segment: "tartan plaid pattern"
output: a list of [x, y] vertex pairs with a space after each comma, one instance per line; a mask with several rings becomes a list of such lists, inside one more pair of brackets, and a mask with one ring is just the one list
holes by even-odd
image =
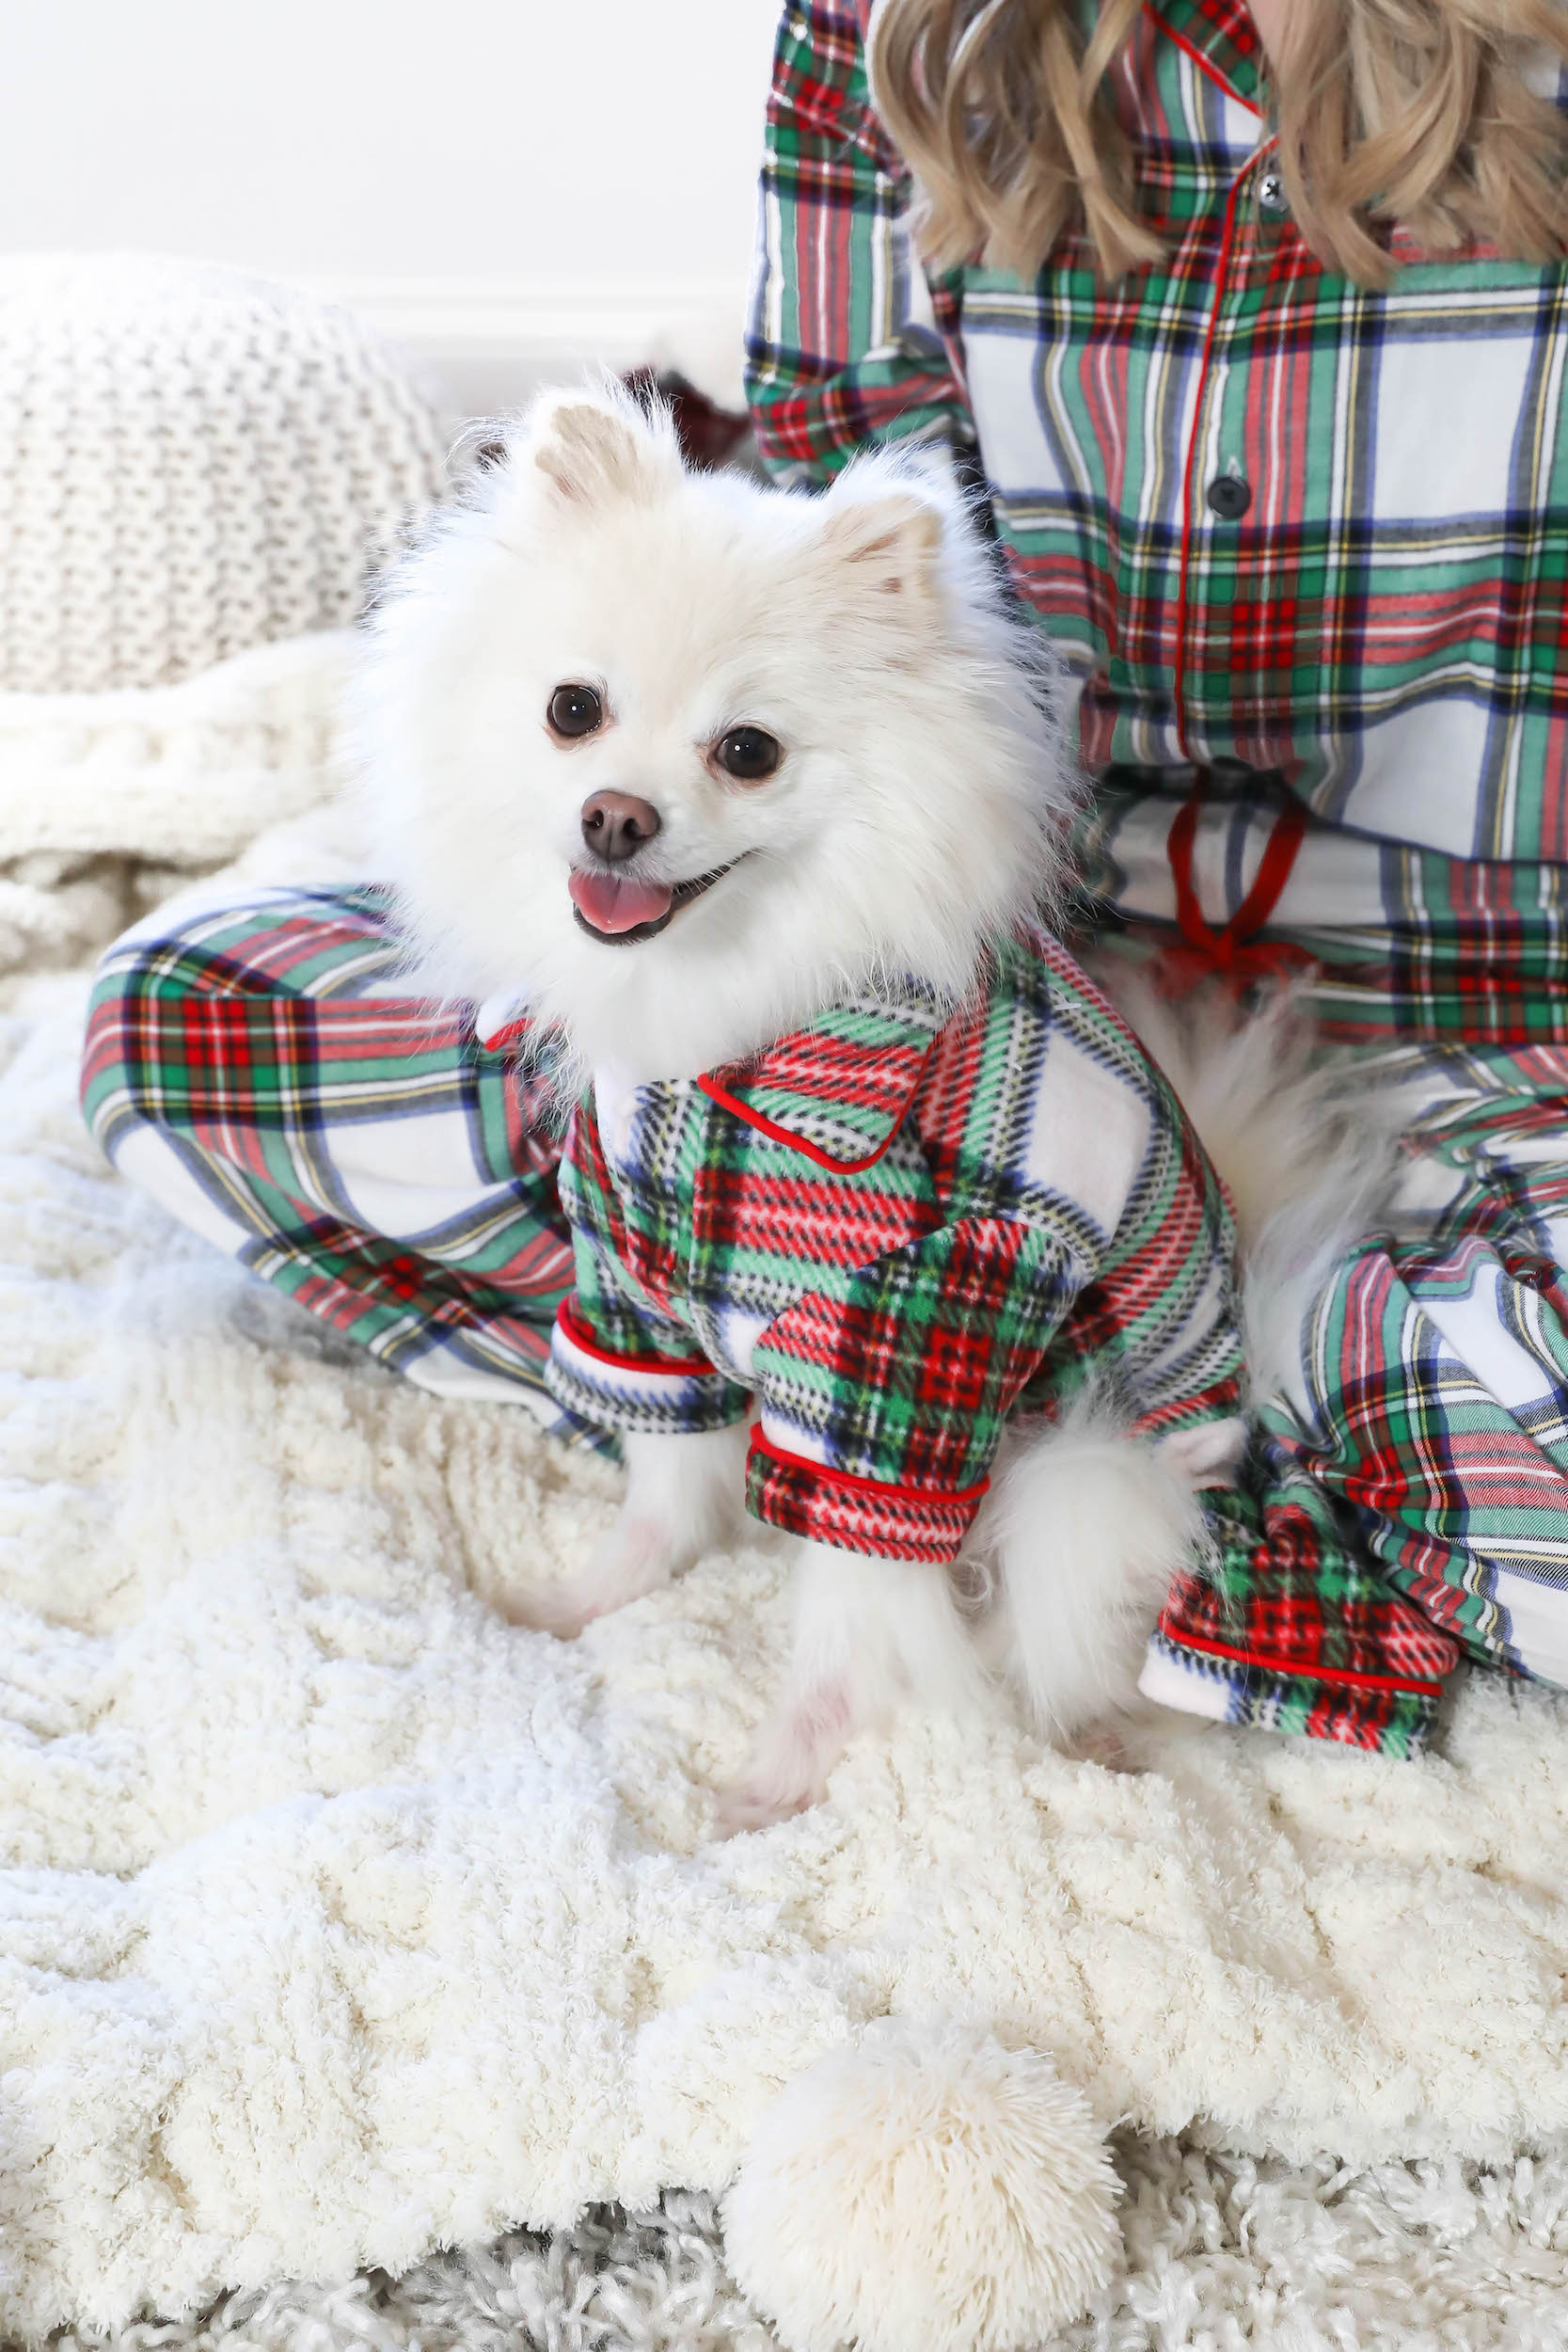
[[[1443, 1048], [1470, 1043], [1510, 1049], [1568, 1041], [1568, 865], [1555, 861], [1462, 859], [1311, 824], [1304, 834], [1265, 930], [1244, 943], [1235, 964], [1240, 975], [1296, 970], [1324, 1042], [1359, 1053], [1395, 1041]], [[1100, 779], [1078, 840], [1086, 929], [1107, 920], [1133, 941], [1162, 941], [1173, 891], [1170, 840], [1184, 813], [1193, 816], [1194, 966], [1214, 969], [1213, 944], [1228, 914], [1255, 889], [1283, 797], [1254, 778], [1244, 793], [1212, 773], [1196, 806], [1185, 771], [1132, 777], [1119, 769]], [[1189, 951], [1180, 937], [1165, 959], [1177, 967]]]
[[839, 1005], [738, 1072], [616, 1092], [600, 1082], [573, 1116], [560, 1182], [578, 1252], [576, 1298], [562, 1313], [547, 1376], [558, 1401], [587, 1420], [676, 1432], [745, 1418], [750, 1391], [761, 1400], [747, 1487], [752, 1511], [794, 1534], [872, 1555], [948, 1561], [960, 1549], [1008, 1413], [1054, 1409], [1090, 1379], [1111, 1382], [1142, 1435], [1235, 1413], [1240, 1390], [1228, 1212], [1184, 1118], [1130, 1035], [1058, 945], [1032, 929], [996, 949], [977, 1002], [954, 1009], [913, 982], [896, 995]]
[[1177, 1578], [1150, 1645], [1140, 1682], [1146, 1694], [1183, 1711], [1402, 1756], [1416, 1754], [1426, 1740], [1445, 1682], [1458, 1662], [1459, 1645], [1396, 1593], [1357, 1545], [1347, 1515], [1285, 1445], [1265, 1441], [1252, 1449], [1238, 1489], [1206, 1498], [1212, 1549], [1201, 1571]]
[[546, 1131], [544, 1080], [519, 1074], [517, 1034], [504, 1052], [486, 1052], [476, 1040], [472, 1007], [421, 1001], [402, 978], [384, 893], [265, 890], [208, 903], [183, 919], [163, 911], [130, 931], [104, 958], [91, 999], [82, 1075], [82, 1104], [107, 1156], [249, 1268], [391, 1367], [439, 1391], [520, 1401], [560, 1437], [603, 1448], [604, 1435], [556, 1406], [543, 1380], [552, 1322], [572, 1280], [571, 1247], [556, 1189], [557, 1149]]
[[986, 1488], [984, 1483], [948, 1494], [923, 1491], [840, 1474], [826, 1479], [819, 1466], [801, 1462], [759, 1435], [753, 1441], [748, 1459], [747, 1507], [759, 1518], [802, 1539], [829, 1542], [860, 1553], [923, 1563], [946, 1563], [958, 1557]]
[[[1365, 1059], [1368, 1083], [1402, 1091], [1413, 1194], [1425, 1210], [1406, 1234], [1372, 1237], [1339, 1268], [1314, 1310], [1304, 1343], [1302, 1410], [1268, 1407], [1270, 1477], [1256, 1549], [1223, 1544], [1213, 1581], [1180, 1585], [1169, 1598], [1144, 1686], [1171, 1703], [1310, 1731], [1321, 1729], [1290, 1666], [1304, 1666], [1324, 1636], [1355, 1675], [1418, 1672], [1436, 1683], [1455, 1656], [1568, 1686], [1568, 1050], [1545, 1044], [1513, 1051], [1484, 1044], [1385, 1049]], [[1360, 1563], [1360, 1589], [1346, 1581], [1345, 1546]], [[1273, 1689], [1259, 1678], [1263, 1657], [1275, 1662]], [[1404, 1728], [1379, 1745], [1407, 1745]]]
[[1454, 1187], [1430, 1235], [1369, 1243], [1341, 1271], [1314, 1311], [1303, 1359], [1311, 1407], [1302, 1452], [1322, 1486], [1347, 1502], [1388, 1579], [1480, 1659], [1568, 1684], [1568, 1051], [1544, 1046], [1521, 1054], [1452, 1051], [1412, 1129], [1432, 1170], [1447, 1170]]
[[[1259, 200], [1271, 152], [1256, 35], [1243, 0], [1150, 0], [1108, 87], [1133, 153], [1137, 205], [1168, 239], [1167, 259], [1108, 288], [1097, 279], [1082, 237], [1067, 236], [1033, 281], [970, 265], [925, 284], [906, 231], [911, 184], [871, 106], [863, 45], [869, 0], [791, 0], [779, 31], [764, 164], [749, 347], [750, 396], [764, 456], [783, 473], [822, 480], [865, 440], [929, 436], [975, 442], [1016, 586], [1080, 669], [1085, 763], [1102, 782], [1081, 846], [1085, 879], [1101, 913], [1212, 945], [1229, 924], [1323, 967], [1323, 1006], [1334, 1037], [1486, 1034], [1507, 1042], [1567, 1035], [1559, 894], [1568, 846], [1568, 448], [1560, 360], [1568, 270], [1479, 254], [1433, 259], [1395, 233], [1400, 270], [1387, 293], [1367, 293], [1317, 264], [1289, 217]], [[1200, 795], [1186, 905], [1171, 834], [1196, 792]], [[1220, 480], [1244, 483], [1250, 502], [1240, 517], [1215, 514], [1207, 493]], [[1257, 891], [1272, 841], [1288, 879]]]

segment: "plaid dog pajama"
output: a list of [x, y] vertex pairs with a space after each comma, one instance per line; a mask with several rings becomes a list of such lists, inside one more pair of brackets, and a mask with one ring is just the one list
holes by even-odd
[[560, 1316], [548, 1378], [559, 1402], [605, 1425], [682, 1433], [744, 1420], [756, 1397], [747, 1496], [754, 1515], [799, 1535], [877, 1557], [955, 1560], [974, 1517], [1008, 1415], [1057, 1412], [1089, 1384], [1114, 1396], [1135, 1432], [1152, 1438], [1238, 1414], [1240, 1363], [1228, 1211], [1189, 1126], [1134, 1041], [1062, 947], [1029, 925], [990, 955], [982, 990], [960, 1009], [916, 984], [836, 1006], [736, 1073], [622, 1090], [600, 1085], [577, 1107], [562, 1164], [562, 1196], [575, 1232], [577, 1292]]

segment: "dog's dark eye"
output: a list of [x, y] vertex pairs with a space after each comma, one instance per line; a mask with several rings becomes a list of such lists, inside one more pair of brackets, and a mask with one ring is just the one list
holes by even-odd
[[601, 698], [594, 689], [578, 684], [564, 684], [556, 689], [550, 699], [547, 714], [550, 725], [556, 734], [568, 739], [580, 738], [593, 732], [602, 724], [604, 713]]
[[719, 765], [735, 779], [747, 782], [762, 780], [776, 771], [782, 757], [782, 748], [776, 738], [755, 726], [743, 726], [728, 733], [720, 740], [716, 755]]

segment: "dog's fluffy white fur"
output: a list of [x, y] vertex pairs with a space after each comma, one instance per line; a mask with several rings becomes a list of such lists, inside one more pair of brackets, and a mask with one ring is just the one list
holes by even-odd
[[[939, 472], [889, 454], [857, 460], [821, 499], [774, 492], [737, 473], [694, 474], [684, 469], [670, 418], [604, 390], [547, 396], [390, 586], [373, 621], [359, 724], [378, 830], [433, 982], [483, 1000], [513, 989], [566, 1035], [588, 1070], [610, 1065], [631, 1082], [695, 1075], [798, 1026], [842, 987], [892, 968], [962, 993], [985, 933], [1035, 893], [1058, 864], [1054, 836], [1072, 774], [1041, 714], [1041, 651], [1007, 612], [983, 545]], [[578, 817], [587, 795], [609, 789], [654, 803], [664, 822], [638, 870], [654, 880], [688, 881], [738, 859], [721, 887], [633, 951], [609, 949], [576, 925], [564, 876], [584, 858]], [[710, 748], [742, 723], [768, 731], [787, 751], [767, 789], [741, 789], [714, 769]], [[552, 691], [565, 681], [600, 691], [612, 723], [567, 746], [553, 740], [544, 718]]]
[[[942, 465], [887, 453], [858, 457], [819, 498], [685, 469], [669, 418], [606, 387], [545, 396], [393, 580], [373, 619], [361, 685], [360, 741], [375, 828], [429, 986], [480, 999], [521, 999], [562, 1039], [573, 1081], [608, 1070], [623, 1084], [691, 1076], [755, 1051], [851, 986], [911, 971], [961, 997], [986, 941], [1049, 893], [1073, 785], [1059, 693], [1035, 634], [1009, 612], [990, 556]], [[1134, 1445], [1108, 1405], [1091, 1399], [1048, 1432], [1012, 1437], [976, 1534], [976, 1568], [991, 1603], [983, 1629], [944, 1570], [798, 1546], [789, 1683], [744, 1775], [721, 1802], [727, 1827], [752, 1826], [811, 1802], [847, 1739], [901, 1699], [964, 1708], [984, 1703], [990, 1663], [1015, 1680], [1048, 1735], [1072, 1741], [1133, 1699], [1144, 1643], [1171, 1577], [1200, 1534], [1194, 1488], [1228, 1474], [1237, 1430], [1158, 1449]], [[562, 1635], [654, 1588], [720, 1536], [739, 1511], [744, 1430], [713, 1437], [626, 1439], [627, 1498], [598, 1554], [535, 1618]], [[636, 852], [639, 877], [672, 884], [728, 869], [657, 934], [610, 946], [577, 923], [567, 880], [582, 865], [584, 801], [606, 790], [655, 806], [660, 830]], [[1253, 1154], [1282, 1120], [1288, 1137], [1259, 1184], [1269, 1199], [1312, 1157], [1306, 1096], [1277, 1079], [1278, 1031], [1225, 1041], [1227, 1117], [1210, 1120], [1219, 1151], [1240, 1132]], [[777, 772], [756, 784], [724, 774], [715, 747], [739, 726], [765, 730], [784, 748]], [[566, 742], [546, 722], [553, 692], [569, 682], [599, 696], [606, 723]], [[1181, 1058], [1146, 1004], [1156, 1057]]]

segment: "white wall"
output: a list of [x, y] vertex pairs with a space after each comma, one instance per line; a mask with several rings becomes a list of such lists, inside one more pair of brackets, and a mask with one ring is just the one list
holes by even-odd
[[777, 0], [478, 0], [447, 8], [423, 0], [12, 0], [0, 15], [0, 253], [135, 248], [190, 252], [324, 285], [357, 302], [444, 370], [456, 405], [485, 408], [517, 393], [530, 371], [595, 352], [621, 363], [644, 357], [683, 358], [714, 389], [736, 390], [740, 310], [751, 249], [752, 195]]

